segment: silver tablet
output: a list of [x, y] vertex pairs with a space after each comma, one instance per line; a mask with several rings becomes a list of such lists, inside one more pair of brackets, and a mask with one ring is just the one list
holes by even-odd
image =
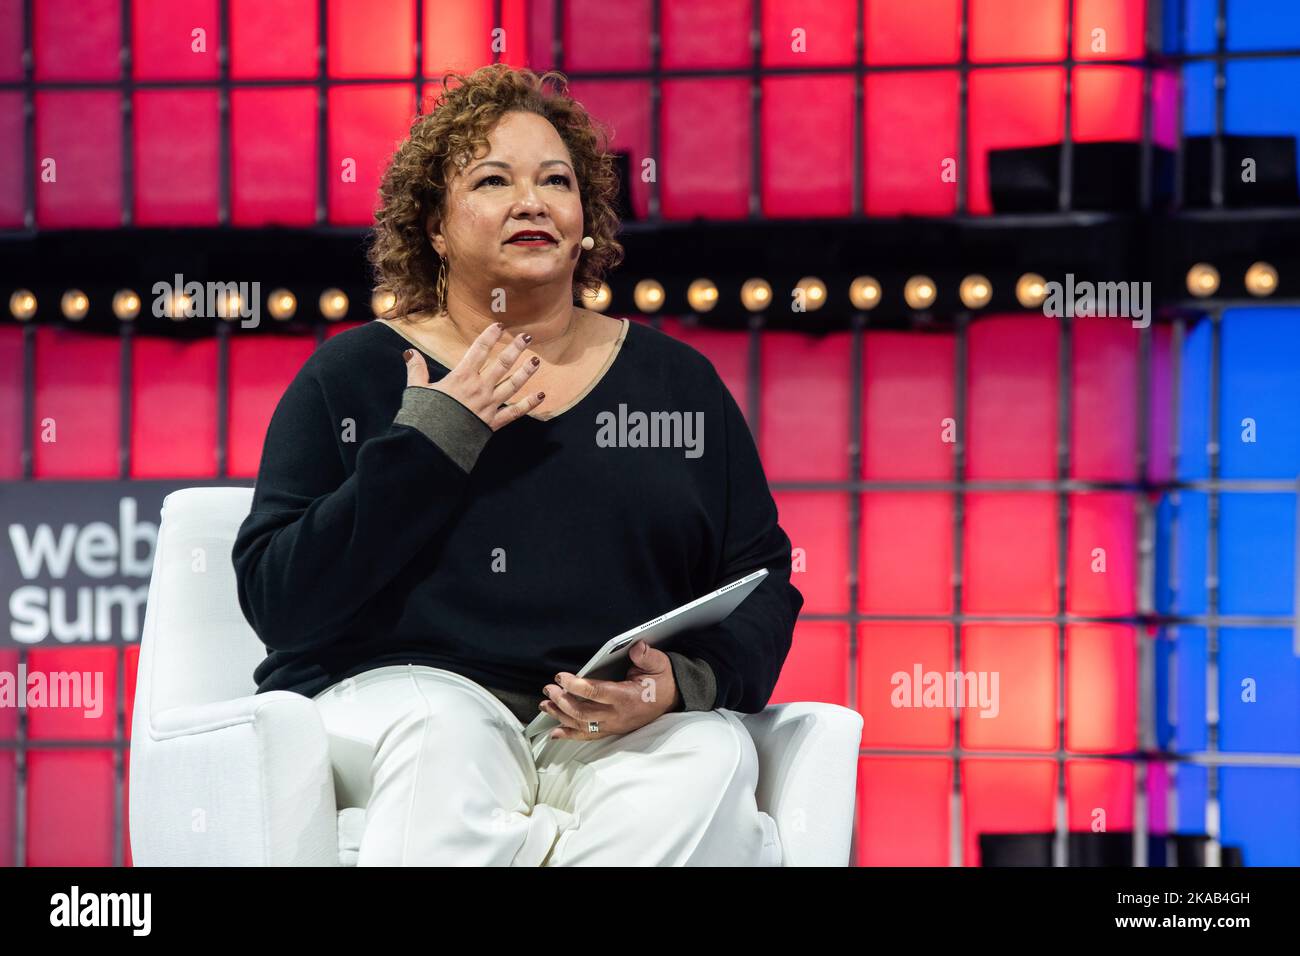
[[[577, 672], [577, 676], [603, 680], [624, 680], [630, 665], [628, 650], [640, 639], [653, 646], [679, 633], [720, 623], [749, 595], [768, 574], [767, 568], [750, 573], [678, 608], [612, 638]], [[525, 729], [525, 734], [531, 738], [560, 726], [559, 721], [547, 714], [539, 712]]]

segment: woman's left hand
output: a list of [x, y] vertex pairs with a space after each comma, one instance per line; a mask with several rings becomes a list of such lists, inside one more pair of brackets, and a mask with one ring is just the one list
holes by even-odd
[[[558, 684], [548, 684], [543, 690], [550, 699], [541, 703], [541, 710], [559, 721], [563, 725], [550, 731], [551, 739], [589, 740], [610, 735], [627, 733], [642, 727], [675, 707], [678, 693], [672, 671], [671, 661], [667, 654], [638, 640], [629, 653], [633, 665], [624, 681], [592, 680], [563, 671], [556, 675]], [[588, 720], [599, 721], [599, 733], [589, 733]]]

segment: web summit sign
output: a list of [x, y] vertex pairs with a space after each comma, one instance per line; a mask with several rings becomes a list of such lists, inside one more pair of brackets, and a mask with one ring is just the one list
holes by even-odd
[[73, 646], [140, 641], [163, 499], [174, 490], [202, 485], [244, 485], [236, 480], [205, 481], [184, 479], [172, 481], [47, 481], [0, 482], [0, 516], [6, 535], [0, 558], [0, 583], [7, 610], [6, 628], [0, 646]]

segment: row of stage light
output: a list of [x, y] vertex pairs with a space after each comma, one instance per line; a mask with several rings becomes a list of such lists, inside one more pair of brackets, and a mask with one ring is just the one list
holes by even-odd
[[[1185, 278], [1188, 292], [1199, 299], [1213, 296], [1220, 288], [1219, 270], [1207, 263], [1197, 263], [1190, 268]], [[914, 275], [904, 283], [903, 300], [914, 310], [928, 309], [935, 301], [939, 287], [928, 275]], [[969, 309], [981, 309], [991, 302], [993, 285], [984, 275], [972, 274], [962, 279], [958, 291], [962, 303]], [[1024, 308], [1039, 308], [1048, 296], [1048, 280], [1035, 273], [1025, 273], [1016, 281], [1015, 296]], [[1245, 272], [1245, 287], [1252, 296], [1267, 297], [1277, 289], [1278, 271], [1266, 262], [1255, 262]], [[856, 310], [873, 310], [881, 302], [882, 288], [878, 280], [870, 276], [859, 276], [850, 283], [849, 298]], [[740, 303], [751, 312], [765, 311], [773, 305], [773, 289], [765, 279], [751, 278], [741, 286]], [[664, 287], [658, 281], [647, 279], [636, 283], [633, 297], [638, 314], [658, 313], [665, 301]], [[694, 280], [687, 289], [687, 302], [695, 313], [707, 313], [719, 303], [719, 289], [710, 279]], [[792, 299], [802, 302], [805, 311], [815, 311], [827, 301], [826, 283], [815, 277], [804, 277], [792, 289]], [[345, 291], [333, 287], [321, 293], [318, 303], [321, 315], [332, 321], [346, 318], [351, 304]], [[286, 320], [297, 314], [298, 300], [292, 291], [280, 287], [269, 294], [266, 307], [273, 319]], [[132, 320], [139, 316], [143, 300], [134, 290], [122, 289], [113, 296], [112, 310], [119, 319]], [[90, 299], [82, 290], [70, 289], [61, 296], [60, 307], [63, 317], [75, 321], [86, 317]], [[37, 298], [31, 290], [19, 289], [10, 296], [9, 307], [12, 317], [24, 321], [36, 317]], [[587, 307], [603, 313], [612, 303], [612, 293], [607, 283], [602, 282], [598, 292], [582, 296]], [[394, 308], [395, 298], [391, 292], [377, 291], [371, 297], [371, 312], [382, 316]], [[182, 293], [166, 303], [166, 316], [181, 321], [189, 310], [189, 298]], [[227, 293], [222, 318], [239, 319], [242, 305], [238, 292]]]

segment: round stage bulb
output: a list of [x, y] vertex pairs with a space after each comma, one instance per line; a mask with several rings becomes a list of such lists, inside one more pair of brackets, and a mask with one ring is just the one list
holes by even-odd
[[1042, 275], [1034, 273], [1025, 273], [1017, 282], [1015, 291], [1017, 300], [1024, 308], [1039, 308], [1047, 297], [1046, 281]]
[[973, 274], [964, 278], [959, 287], [959, 296], [964, 305], [970, 309], [978, 309], [987, 305], [991, 299], [992, 291], [991, 282], [987, 277], [977, 274]]
[[742, 304], [746, 309], [752, 312], [762, 311], [770, 307], [772, 300], [772, 289], [768, 282], [760, 278], [751, 278], [742, 285], [740, 296]]
[[1197, 263], [1190, 268], [1186, 277], [1186, 285], [1190, 294], [1199, 298], [1203, 298], [1213, 295], [1220, 287], [1220, 276], [1217, 270], [1211, 265], [1207, 263]]
[[29, 320], [36, 314], [37, 300], [33, 292], [26, 289], [19, 289], [12, 293], [9, 300], [9, 308], [12, 316], [21, 321]]
[[61, 299], [61, 310], [64, 316], [71, 320], [80, 320], [87, 314], [89, 301], [85, 293], [77, 289], [70, 289], [65, 292]]
[[597, 312], [604, 312], [609, 306], [612, 300], [612, 291], [609, 285], [602, 281], [597, 291], [593, 292], [584, 288], [582, 292], [582, 299], [586, 303], [585, 307]]
[[242, 298], [238, 292], [232, 289], [220, 298], [218, 305], [219, 311], [219, 317], [227, 321], [232, 321], [242, 318], [241, 311], [243, 304]]
[[708, 312], [716, 306], [719, 294], [716, 286], [709, 279], [697, 279], [692, 282], [688, 288], [687, 295], [688, 302], [693, 310], [698, 313]]
[[1278, 283], [1278, 272], [1270, 263], [1260, 261], [1253, 264], [1248, 268], [1245, 277], [1245, 283], [1248, 293], [1258, 297], [1265, 297], [1272, 294], [1276, 290]]
[[795, 285], [794, 290], [798, 295], [792, 297], [792, 311], [794, 304], [802, 301], [804, 307], [802, 311], [813, 311], [823, 306], [827, 299], [827, 290], [823, 281], [815, 277], [807, 276], [800, 279]]
[[634, 302], [638, 311], [643, 314], [657, 312], [662, 306], [665, 299], [665, 292], [663, 286], [658, 281], [646, 279], [638, 282], [634, 289]]
[[347, 314], [349, 303], [348, 296], [339, 288], [330, 288], [321, 293], [319, 300], [319, 309], [322, 315], [328, 320], [337, 320], [342, 318]]
[[188, 295], [182, 293], [169, 298], [167, 305], [167, 316], [175, 321], [183, 321], [186, 317], [186, 312], [192, 302]]
[[881, 301], [881, 284], [872, 276], [859, 276], [852, 281], [849, 292], [850, 301], [856, 309], [864, 311], [874, 309]]
[[396, 305], [396, 296], [392, 291], [377, 290], [372, 294], [371, 301], [372, 312], [377, 316], [381, 316], [392, 311]]
[[268, 310], [274, 319], [281, 320], [287, 320], [295, 314], [297, 305], [296, 298], [289, 290], [281, 288], [272, 291], [268, 298]]
[[139, 316], [141, 305], [140, 297], [132, 290], [123, 289], [115, 293], [112, 302], [112, 308], [115, 315], [122, 320], [132, 320]]
[[908, 279], [904, 288], [904, 299], [910, 308], [919, 310], [927, 308], [934, 303], [937, 293], [937, 289], [933, 280], [926, 275], [916, 275]]

